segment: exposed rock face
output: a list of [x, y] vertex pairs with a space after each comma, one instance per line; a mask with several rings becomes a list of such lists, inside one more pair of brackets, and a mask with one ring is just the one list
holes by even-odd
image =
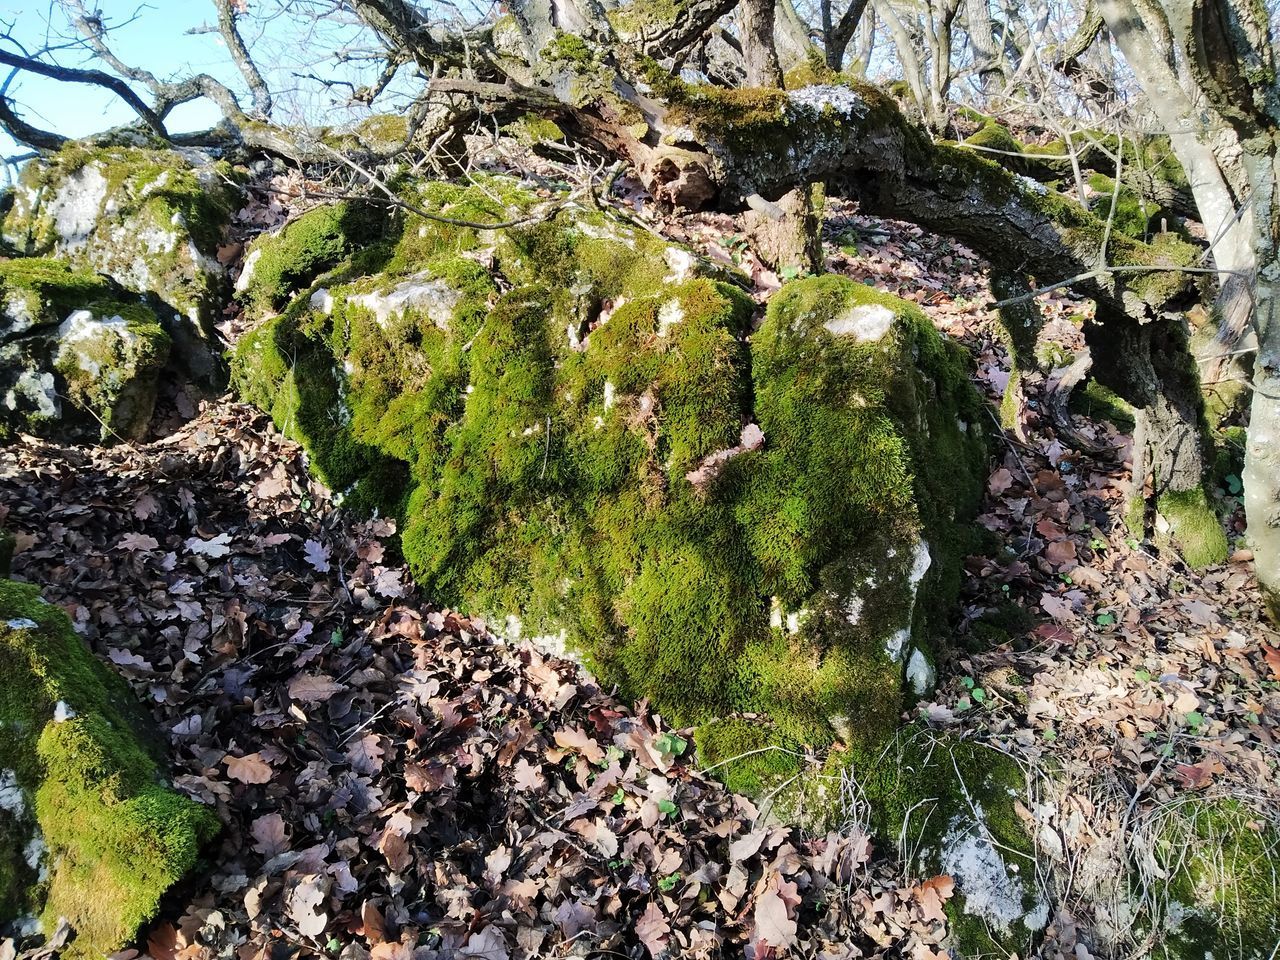
[[221, 348], [214, 324], [229, 292], [225, 272], [216, 255], [232, 212], [238, 203], [238, 189], [230, 168], [197, 154], [120, 147], [90, 148], [76, 143], [49, 160], [34, 160], [24, 167], [2, 230], [4, 243], [19, 256], [55, 256], [78, 268], [107, 275], [128, 290], [145, 297], [174, 343], [174, 357], [198, 383], [216, 387], [222, 379]]
[[171, 340], [149, 307], [105, 278], [72, 270], [59, 261], [36, 258], [0, 263], [0, 438], [14, 430], [71, 440], [132, 440], [144, 434], [155, 402], [157, 378], [170, 356]]
[[[981, 420], [963, 356], [910, 305], [838, 276], [796, 281], [774, 296], [762, 325], [752, 333], [753, 305], [728, 276], [714, 274], [688, 253], [598, 212], [570, 209], [527, 229], [487, 232], [410, 218], [379, 244], [350, 242], [356, 211], [333, 208], [309, 213], [278, 238], [257, 244], [271, 281], [254, 276], [245, 295], [266, 311], [294, 293], [291, 305], [240, 343], [233, 372], [240, 391], [307, 446], [317, 471], [353, 502], [405, 512], [403, 548], [416, 577], [435, 598], [487, 616], [500, 630], [574, 651], [596, 671], [680, 722], [701, 723], [738, 710], [768, 713], [776, 737], [806, 743], [881, 742], [898, 724], [908, 663], [921, 686], [956, 585], [966, 518], [976, 504], [985, 470]], [[507, 221], [534, 207], [537, 199], [505, 180], [468, 190], [432, 183], [412, 199], [462, 221]]]
[[166, 787], [138, 732], [139, 713], [123, 683], [94, 660], [63, 611], [42, 601], [33, 586], [0, 579], [0, 927], [13, 923], [21, 930], [52, 929], [63, 916], [77, 933], [66, 954], [75, 957], [105, 956], [123, 946], [154, 913], [164, 892], [194, 866], [200, 848], [218, 829], [214, 814]]

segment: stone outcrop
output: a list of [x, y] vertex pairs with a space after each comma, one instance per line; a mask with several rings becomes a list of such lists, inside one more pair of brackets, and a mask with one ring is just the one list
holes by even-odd
[[125, 289], [145, 298], [174, 344], [173, 359], [186, 375], [208, 388], [223, 383], [222, 346], [215, 325], [229, 294], [229, 284], [217, 253], [239, 199], [239, 179], [229, 166], [197, 153], [127, 147], [92, 147], [76, 142], [50, 158], [33, 160], [24, 166], [0, 233], [10, 252], [23, 257], [56, 257], [81, 270], [110, 276]]
[[[602, 212], [571, 208], [525, 228], [491, 232], [418, 218], [391, 224], [380, 242], [352, 242], [370, 229], [358, 210], [331, 208], [313, 211], [255, 249], [270, 274], [254, 273], [244, 296], [270, 318], [238, 346], [233, 375], [242, 395], [271, 412], [279, 426], [306, 444], [316, 470], [351, 503], [404, 513], [404, 552], [420, 584], [436, 599], [486, 615], [498, 629], [576, 653], [597, 672], [681, 723], [702, 723], [742, 709], [769, 714], [780, 737], [818, 745], [840, 737], [877, 743], [895, 728], [905, 692], [930, 685], [934, 644], [957, 584], [966, 520], [977, 502], [985, 463], [981, 413], [960, 348], [943, 340], [914, 306], [841, 277], [818, 277], [791, 283], [775, 296], [758, 330], [752, 302], [733, 281], [687, 252]], [[539, 201], [514, 183], [498, 179], [468, 190], [431, 183], [412, 198], [454, 220], [499, 222], [527, 215]]]
[[171, 341], [154, 312], [141, 299], [101, 276], [73, 270], [60, 261], [33, 258], [0, 262], [0, 438], [17, 431], [69, 440], [96, 441], [130, 440], [142, 436], [148, 425], [156, 397], [157, 379], [170, 357]]
[[217, 831], [214, 814], [164, 785], [160, 767], [148, 749], [140, 712], [123, 682], [94, 659], [62, 610], [43, 601], [34, 586], [0, 579], [0, 926], [14, 923], [19, 931], [52, 930], [65, 918], [76, 933], [64, 956], [100, 957], [121, 948], [156, 911], [161, 895], [194, 866], [200, 849]]

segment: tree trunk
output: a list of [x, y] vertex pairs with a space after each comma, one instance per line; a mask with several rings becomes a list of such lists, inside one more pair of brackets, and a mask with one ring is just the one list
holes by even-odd
[[[1253, 287], [1256, 304], [1254, 319], [1259, 347], [1254, 362], [1250, 419], [1243, 476], [1248, 534], [1255, 553], [1255, 569], [1273, 619], [1280, 621], [1280, 249], [1280, 215], [1274, 206], [1280, 197], [1280, 134], [1273, 132], [1268, 153], [1251, 155], [1248, 159], [1253, 181], [1256, 257], [1260, 265]], [[1255, 142], [1252, 146], [1256, 150], [1262, 144]]]
[[824, 193], [820, 184], [793, 189], [774, 205], [756, 200], [744, 215], [744, 226], [753, 250], [764, 264], [779, 272], [820, 273], [823, 267], [821, 236], [822, 212]]
[[989, 95], [1003, 86], [1003, 71], [998, 60], [991, 19], [989, 0], [966, 0], [966, 17], [970, 42], [978, 78], [979, 87], [984, 95]]
[[739, 12], [743, 51], [748, 86], [777, 88], [782, 86], [782, 75], [774, 40], [775, 15], [776, 5], [775, 0], [743, 0]]

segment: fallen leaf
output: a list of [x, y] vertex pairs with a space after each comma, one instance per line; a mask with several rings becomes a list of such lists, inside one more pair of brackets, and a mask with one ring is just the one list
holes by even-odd
[[657, 958], [666, 948], [667, 939], [671, 929], [669, 924], [656, 902], [651, 900], [642, 914], [635, 923], [634, 932], [647, 949], [652, 957]]
[[260, 753], [255, 752], [242, 757], [237, 757], [227, 754], [223, 761], [231, 778], [246, 784], [261, 784], [269, 782], [273, 775], [271, 767], [262, 757]]

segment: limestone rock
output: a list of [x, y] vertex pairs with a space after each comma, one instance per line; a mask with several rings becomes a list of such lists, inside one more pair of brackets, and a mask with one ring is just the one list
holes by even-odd
[[21, 257], [57, 256], [80, 269], [105, 274], [130, 291], [145, 297], [174, 343], [176, 358], [196, 381], [213, 388], [222, 380], [221, 344], [215, 325], [229, 292], [228, 280], [216, 254], [240, 194], [230, 167], [195, 152], [72, 144], [51, 158], [33, 160], [24, 167], [2, 230], [4, 243]]
[[76, 933], [66, 955], [76, 957], [104, 956], [122, 947], [155, 912], [162, 894], [194, 866], [200, 848], [218, 829], [214, 814], [168, 788], [140, 735], [140, 713], [123, 682], [92, 657], [61, 609], [43, 602], [34, 586], [0, 579], [0, 931], [7, 925], [20, 932], [51, 931], [64, 916]]
[[[605, 679], [653, 702], [670, 720], [694, 725], [740, 709], [769, 715], [776, 737], [807, 743], [883, 741], [895, 729], [910, 682], [923, 690], [957, 583], [967, 520], [979, 499], [985, 470], [982, 419], [962, 349], [940, 337], [916, 307], [839, 276], [794, 281], [774, 296], [762, 325], [752, 332], [753, 305], [731, 276], [605, 213], [570, 207], [525, 228], [489, 232], [426, 220], [384, 221], [382, 238], [355, 243], [351, 231], [369, 226], [339, 206], [310, 212], [275, 237], [259, 240], [260, 263], [244, 294], [249, 303], [282, 310], [241, 342], [232, 368], [237, 387], [307, 447], [314, 468], [351, 504], [404, 514], [403, 549], [415, 576], [433, 598], [485, 616], [505, 633], [571, 649]], [[499, 222], [528, 216], [540, 199], [509, 180], [495, 178], [471, 189], [436, 183], [416, 186], [410, 200], [457, 220]]]
[[169, 358], [170, 340], [149, 307], [108, 280], [72, 270], [59, 261], [35, 258], [0, 263], [0, 437], [15, 430], [66, 440], [128, 440], [143, 436], [150, 419], [156, 395], [157, 378]]

